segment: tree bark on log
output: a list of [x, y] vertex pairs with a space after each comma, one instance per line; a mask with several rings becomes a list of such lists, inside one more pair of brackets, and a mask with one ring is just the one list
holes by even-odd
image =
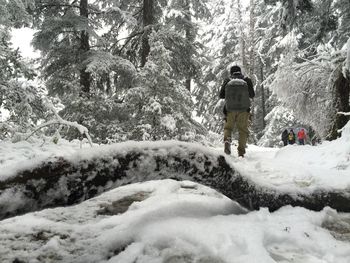
[[326, 190], [319, 190], [309, 194], [297, 193], [286, 193], [273, 189], [260, 186], [241, 175], [229, 164], [224, 156], [196, 151], [182, 143], [178, 147], [183, 152], [179, 153], [175, 151], [168, 152], [160, 146], [152, 148], [148, 147], [119, 152], [104, 156], [98, 155], [92, 158], [87, 158], [76, 161], [60, 158], [43, 163], [35, 169], [22, 171], [15, 176], [0, 182], [0, 219], [6, 218], [51, 207], [65, 206], [79, 203], [111, 189], [124, 185], [132, 183], [163, 179], [188, 180], [209, 186], [245, 207], [252, 210], [267, 207], [271, 212], [285, 205], [299, 206], [318, 211], [328, 206], [342, 212], [350, 212], [350, 191], [327, 192]]

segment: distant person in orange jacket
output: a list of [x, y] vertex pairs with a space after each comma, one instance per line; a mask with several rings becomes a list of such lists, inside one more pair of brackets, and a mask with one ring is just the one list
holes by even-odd
[[303, 129], [299, 130], [298, 134], [297, 132], [298, 141], [300, 145], [304, 145], [305, 144], [306, 134], [304, 129], [302, 128]]

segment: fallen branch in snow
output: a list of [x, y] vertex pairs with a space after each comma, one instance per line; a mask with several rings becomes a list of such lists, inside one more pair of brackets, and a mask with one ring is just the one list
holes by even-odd
[[69, 126], [74, 127], [79, 131], [81, 135], [85, 135], [91, 147], [93, 147], [92, 141], [87, 128], [84, 126], [75, 122], [68, 121], [61, 118], [58, 114], [54, 107], [50, 101], [47, 101], [46, 104], [47, 107], [54, 113], [56, 120], [49, 121], [40, 125], [39, 126], [35, 128], [35, 130], [28, 135], [25, 139], [26, 140], [27, 140], [32, 136], [39, 130], [43, 128], [48, 126], [57, 124]]
[[190, 180], [210, 187], [225, 195], [245, 207], [252, 210], [267, 206], [272, 212], [286, 205], [299, 206], [318, 211], [328, 206], [343, 212], [350, 212], [350, 190], [336, 190], [316, 189], [311, 192], [282, 192], [275, 188], [261, 185], [238, 173], [227, 161], [225, 157], [213, 152], [207, 151], [205, 147], [195, 149], [190, 143], [164, 144], [158, 142], [151, 145], [131, 147], [118, 144], [113, 147], [109, 146], [102, 151], [103, 147], [98, 148], [94, 153], [88, 153], [84, 159], [82, 151], [75, 156], [70, 156], [71, 160], [57, 157], [54, 161], [47, 161], [35, 168], [22, 171], [15, 175], [6, 179], [0, 180], [0, 219], [19, 215], [28, 212], [36, 211], [46, 208], [76, 204], [109, 190], [126, 184], [163, 179]]
[[91, 147], [93, 147], [92, 141], [90, 136], [88, 132], [88, 130], [85, 126], [81, 125], [76, 122], [72, 122], [64, 120], [61, 117], [60, 119], [49, 121], [40, 125], [26, 137], [25, 140], [27, 140], [32, 136], [39, 130], [45, 127], [52, 125], [58, 124], [62, 125], [71, 126], [77, 128], [81, 135], [85, 135]]
[[350, 112], [337, 112], [338, 115], [341, 115], [350, 116]]

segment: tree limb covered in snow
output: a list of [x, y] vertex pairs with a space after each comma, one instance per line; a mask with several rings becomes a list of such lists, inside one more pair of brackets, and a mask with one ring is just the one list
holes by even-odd
[[336, 114], [341, 115], [350, 116], [350, 112], [339, 112]]
[[74, 127], [79, 131], [81, 135], [85, 135], [91, 147], [93, 146], [92, 141], [87, 128], [84, 126], [75, 122], [68, 121], [61, 118], [58, 114], [54, 107], [50, 101], [47, 101], [46, 104], [47, 107], [54, 113], [56, 120], [52, 120], [42, 124], [36, 127], [35, 130], [30, 133], [30, 134], [24, 139], [27, 140], [32, 136], [39, 130], [45, 127], [57, 124], [69, 126]]

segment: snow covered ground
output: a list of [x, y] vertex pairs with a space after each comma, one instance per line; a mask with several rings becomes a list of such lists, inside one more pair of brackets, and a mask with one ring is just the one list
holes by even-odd
[[[0, 262], [137, 262], [142, 263], [173, 262], [248, 262], [252, 262], [346, 263], [350, 263], [350, 213], [338, 213], [328, 207], [319, 213], [300, 208], [284, 207], [272, 214], [266, 209], [250, 212], [212, 189], [187, 181], [179, 182], [171, 180], [162, 180], [130, 185], [118, 188], [74, 206], [62, 208], [49, 209], [4, 220], [0, 223]], [[348, 124], [341, 139], [316, 146], [289, 146], [282, 148], [262, 148], [249, 145], [245, 159], [234, 156], [226, 157], [239, 172], [257, 182], [286, 191], [309, 191], [318, 188], [345, 190], [350, 188], [350, 124]], [[34, 166], [44, 159], [59, 155], [64, 156], [109, 151], [112, 147], [98, 146], [92, 148], [87, 144], [80, 150], [80, 142], [71, 143], [61, 140], [58, 145], [47, 143], [42, 145], [33, 143], [21, 142], [14, 144], [0, 141], [0, 180], [10, 172]], [[222, 146], [206, 150], [217, 153], [222, 151]], [[134, 142], [126, 142], [122, 147], [136, 147]]]
[[[130, 185], [115, 189], [73, 207], [49, 209], [5, 220], [0, 223], [0, 254], [1, 262], [42, 262], [105, 262], [126, 263], [141, 262], [146, 263], [169, 262], [200, 262], [204, 263], [231, 262], [253, 263], [280, 262], [319, 263], [323, 262], [348, 263], [350, 256], [350, 215], [340, 214], [327, 208], [320, 212], [314, 212], [299, 208], [285, 207], [271, 214], [265, 209], [248, 213], [237, 204], [211, 189], [188, 181], [180, 182], [169, 180], [163, 180]], [[335, 230], [334, 234], [326, 228]]]

